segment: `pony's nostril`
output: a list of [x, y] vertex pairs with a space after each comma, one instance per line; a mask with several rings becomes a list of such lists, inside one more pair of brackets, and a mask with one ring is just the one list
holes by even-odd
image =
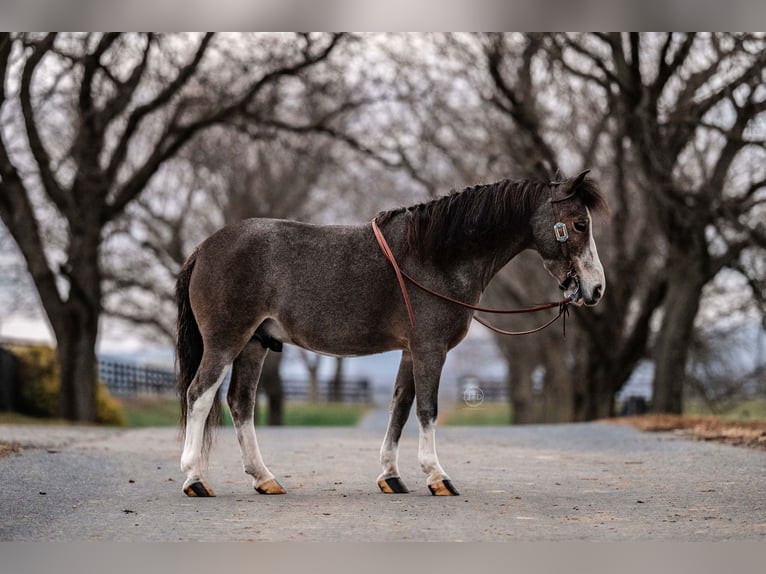
[[603, 289], [602, 285], [599, 284], [594, 288], [593, 293], [593, 299], [596, 301], [600, 299], [602, 295], [602, 291]]

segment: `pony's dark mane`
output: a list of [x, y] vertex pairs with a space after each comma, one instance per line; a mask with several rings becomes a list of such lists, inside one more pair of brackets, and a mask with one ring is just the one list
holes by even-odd
[[[407, 224], [407, 248], [422, 259], [429, 258], [439, 259], [454, 256], [480, 245], [487, 247], [500, 240], [512, 229], [520, 229], [530, 218], [542, 200], [541, 195], [550, 199], [551, 189], [549, 183], [531, 180], [505, 180], [494, 183], [469, 187], [459, 192], [454, 190], [449, 194], [431, 201], [378, 213], [378, 221], [381, 225], [401, 214], [405, 216]], [[586, 207], [595, 212], [606, 211], [606, 203], [593, 179], [586, 179], [579, 184], [576, 193]]]

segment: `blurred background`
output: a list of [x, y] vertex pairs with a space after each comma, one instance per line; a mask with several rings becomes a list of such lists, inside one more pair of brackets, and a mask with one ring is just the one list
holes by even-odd
[[[174, 279], [184, 260], [197, 244], [221, 226], [247, 217], [278, 217], [318, 223], [365, 223], [378, 211], [424, 201], [470, 185], [508, 178], [550, 179], [558, 168], [568, 175], [589, 168], [610, 202], [611, 215], [595, 223], [595, 235], [609, 288], [598, 308], [573, 310], [565, 340], [556, 328], [522, 338], [501, 338], [474, 324], [467, 340], [450, 353], [441, 384], [442, 423], [521, 424], [593, 420], [622, 413], [710, 413], [742, 418], [766, 418], [766, 38], [763, 34], [644, 33], [624, 34], [258, 34], [4, 34], [0, 36], [0, 407], [4, 421], [24, 420], [25, 415], [114, 424], [175, 424], [178, 412], [173, 394]], [[261, 383], [261, 424], [354, 424], [370, 409], [386, 409], [398, 364], [398, 353], [343, 360], [317, 356], [286, 345], [284, 354], [271, 353]], [[558, 290], [535, 253], [523, 253], [495, 278], [483, 301], [492, 306], [522, 306], [558, 298]], [[526, 329], [539, 322], [539, 317], [498, 320], [504, 328]]]

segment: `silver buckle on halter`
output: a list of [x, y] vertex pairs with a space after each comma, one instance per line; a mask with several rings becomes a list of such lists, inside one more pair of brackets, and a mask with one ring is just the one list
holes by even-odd
[[554, 233], [558, 242], [563, 243], [567, 241], [569, 237], [567, 228], [565, 224], [561, 222], [557, 222], [553, 227], [554, 229]]

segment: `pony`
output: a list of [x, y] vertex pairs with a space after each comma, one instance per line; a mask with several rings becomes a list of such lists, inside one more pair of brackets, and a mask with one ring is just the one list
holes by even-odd
[[[229, 364], [233, 367], [227, 398], [241, 450], [244, 471], [251, 476], [254, 489], [261, 494], [283, 494], [284, 490], [264, 462], [259, 449], [253, 419], [257, 385], [265, 356], [288, 343], [319, 353], [336, 356], [355, 356], [398, 350], [402, 353], [393, 393], [387, 430], [379, 453], [382, 472], [376, 482], [383, 493], [408, 493], [398, 471], [398, 442], [414, 401], [419, 425], [418, 459], [432, 495], [458, 495], [458, 491], [436, 457], [435, 438], [439, 381], [446, 354], [466, 336], [474, 311], [417, 288], [409, 296], [397, 282], [399, 268], [434, 292], [475, 306], [494, 275], [522, 250], [534, 249], [570, 301], [594, 306], [604, 294], [605, 278], [594, 240], [591, 213], [606, 211], [605, 199], [587, 172], [558, 181], [506, 180], [468, 188], [428, 202], [379, 213], [370, 225], [319, 225], [263, 218], [248, 219], [220, 229], [200, 244], [187, 259], [178, 276], [176, 290], [178, 317], [176, 346], [183, 441], [181, 468], [186, 477], [182, 490], [189, 496], [216, 496], [201, 474], [210, 445], [210, 429], [219, 420], [221, 404], [216, 398]], [[395, 261], [388, 260], [372, 229], [376, 227]]]

